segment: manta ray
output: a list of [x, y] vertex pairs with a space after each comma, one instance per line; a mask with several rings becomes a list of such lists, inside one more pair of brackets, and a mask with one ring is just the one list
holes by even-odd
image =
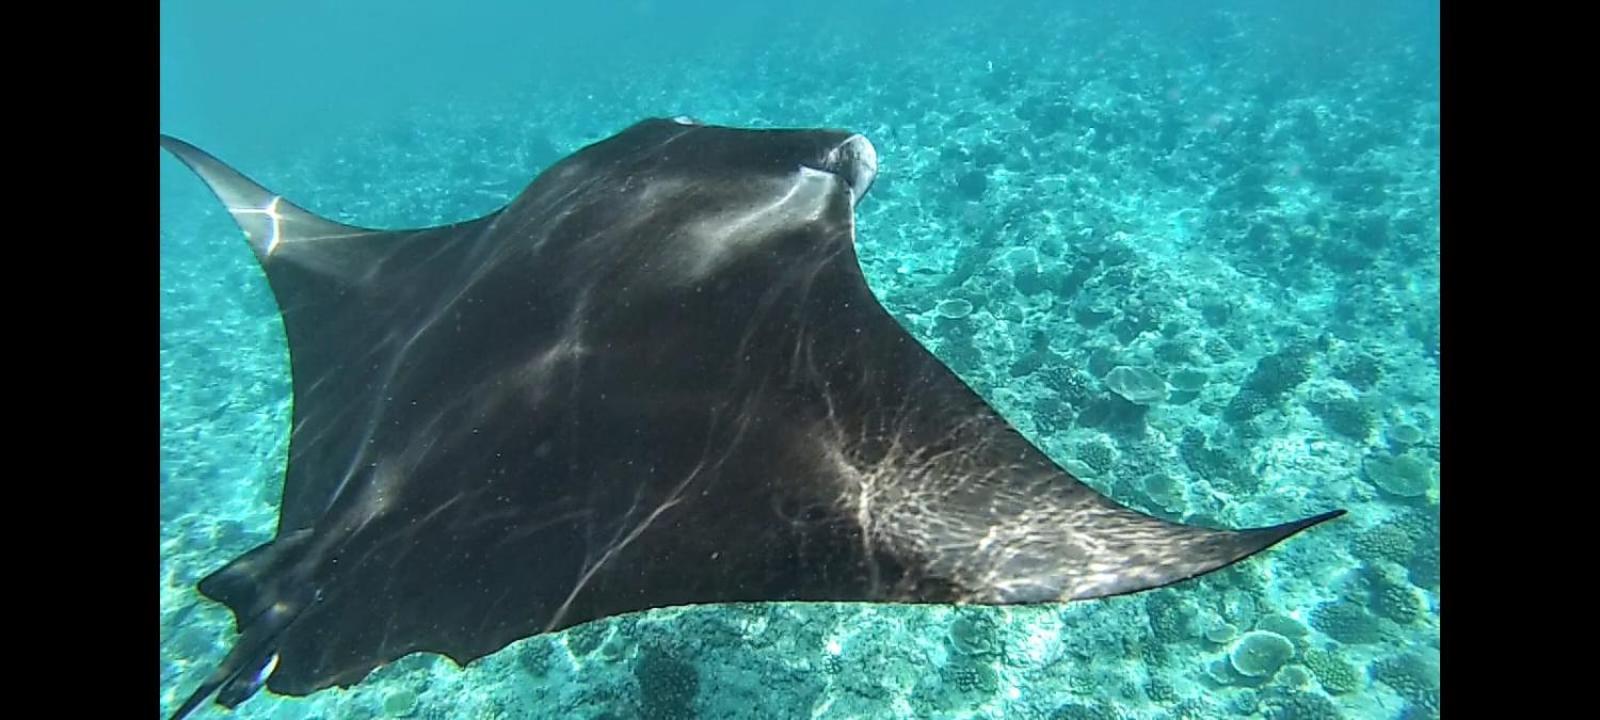
[[871, 292], [857, 257], [855, 212], [878, 174], [878, 153], [864, 135], [842, 130], [736, 128], [665, 117], [645, 120], [557, 161], [499, 211], [437, 228], [375, 230], [337, 223], [295, 205], [190, 144], [162, 135], [160, 145], [198, 174], [242, 228], [281, 309], [291, 360], [294, 417], [276, 537], [203, 578], [197, 589], [232, 610], [239, 635], [232, 649], [175, 714], [182, 718], [210, 699], [231, 709], [262, 688], [293, 697], [359, 682], [373, 669], [412, 653], [436, 652], [464, 666], [517, 640], [620, 614], [689, 604], [790, 601], [969, 604], [1060, 603], [1143, 591], [1215, 571], [1344, 512], [1337, 510], [1271, 527], [1238, 530], [1176, 525], [1119, 505], [1072, 476], [1030, 442], [899, 323]]

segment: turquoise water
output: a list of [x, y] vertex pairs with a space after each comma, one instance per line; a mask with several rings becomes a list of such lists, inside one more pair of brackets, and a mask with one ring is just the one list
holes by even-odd
[[[644, 613], [521, 642], [464, 670], [431, 655], [406, 658], [355, 687], [297, 699], [260, 694], [235, 712], [240, 718], [922, 718], [1421, 718], [1437, 716], [1439, 613], [1439, 121], [1437, 7], [1420, 3], [1342, 3], [1337, 15], [1288, 2], [1173, 3], [810, 3], [805, 10], [741, 3], [602, 2], [557, 10], [481, 3], [468, 10], [363, 2], [163, 2], [162, 129], [204, 147], [289, 198], [338, 220], [378, 227], [434, 225], [494, 210], [558, 157], [646, 116], [686, 113], [719, 125], [844, 127], [869, 135], [879, 150], [882, 175], [860, 210], [859, 251], [872, 286], [900, 320], [1048, 453], [1120, 503], [1188, 523], [1254, 527], [1343, 506], [1353, 513], [1228, 570], [1168, 589], [1066, 606], [972, 609], [841, 606], [714, 607]], [[228, 215], [185, 168], [162, 157], [161, 711], [168, 714], [228, 650], [232, 618], [193, 590], [197, 579], [272, 536], [291, 411], [284, 333], [265, 281]], [[1132, 423], [1103, 411], [1119, 365], [1151, 371], [1170, 389], [1143, 419]]]

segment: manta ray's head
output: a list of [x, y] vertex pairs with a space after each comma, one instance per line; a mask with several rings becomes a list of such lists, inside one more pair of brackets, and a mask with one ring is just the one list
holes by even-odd
[[[673, 287], [699, 283], [752, 257], [794, 257], [796, 253], [810, 254], [837, 241], [848, 244], [854, 240], [854, 210], [878, 176], [878, 158], [872, 143], [860, 134], [842, 130], [733, 128], [704, 124], [686, 117], [644, 120], [614, 136], [584, 148], [546, 172], [518, 203], [577, 206], [579, 210], [560, 213], [563, 234], [583, 238], [582, 249], [596, 254], [596, 262], [620, 273], [646, 272], [652, 276], [644, 285]], [[629, 278], [611, 277], [626, 286]]]

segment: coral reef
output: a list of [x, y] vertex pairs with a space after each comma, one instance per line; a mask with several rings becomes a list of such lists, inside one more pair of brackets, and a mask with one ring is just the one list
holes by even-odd
[[1244, 635], [1234, 646], [1230, 654], [1230, 659], [1234, 669], [1244, 676], [1252, 678], [1262, 678], [1271, 677], [1294, 656], [1295, 648], [1289, 640], [1278, 634], [1266, 631], [1252, 631]]
[[1340, 695], [1353, 692], [1360, 688], [1363, 679], [1358, 671], [1336, 651], [1312, 649], [1305, 652], [1304, 663], [1313, 674], [1323, 689], [1331, 695]]
[[1345, 600], [1322, 604], [1312, 611], [1311, 626], [1332, 638], [1341, 642], [1356, 644], [1368, 644], [1377, 642], [1380, 637], [1380, 628], [1375, 618], [1361, 605]]
[[1130, 402], [1143, 405], [1158, 403], [1167, 399], [1169, 392], [1167, 382], [1148, 369], [1125, 366], [1116, 366], [1104, 378], [1105, 385], [1116, 394]]
[[1363, 464], [1364, 476], [1377, 487], [1390, 495], [1401, 498], [1415, 498], [1425, 495], [1434, 484], [1436, 464], [1417, 454], [1409, 453], [1394, 457], [1375, 455], [1367, 457]]

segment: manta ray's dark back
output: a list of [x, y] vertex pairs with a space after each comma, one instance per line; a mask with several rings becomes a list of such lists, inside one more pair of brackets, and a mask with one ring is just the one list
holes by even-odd
[[278, 536], [202, 580], [199, 590], [233, 610], [240, 634], [234, 649], [177, 713], [184, 716], [212, 696], [230, 708], [262, 686], [290, 696], [357, 682], [378, 666], [418, 650], [444, 654], [463, 664], [522, 638], [608, 616], [671, 605], [792, 600], [994, 604], [1055, 602], [1136, 592], [1226, 567], [1342, 510], [1267, 528], [1233, 531], [1177, 525], [1118, 506], [1070, 476], [1025, 439], [894, 320], [870, 292], [855, 255], [854, 209], [877, 176], [877, 152], [862, 136], [840, 131], [732, 129], [679, 120], [648, 120], [560, 160], [496, 214], [454, 225], [394, 232], [351, 227], [314, 216], [183, 141], [163, 136], [161, 145], [198, 173], [238, 221], [263, 267], [283, 313], [292, 365], [295, 410]]

